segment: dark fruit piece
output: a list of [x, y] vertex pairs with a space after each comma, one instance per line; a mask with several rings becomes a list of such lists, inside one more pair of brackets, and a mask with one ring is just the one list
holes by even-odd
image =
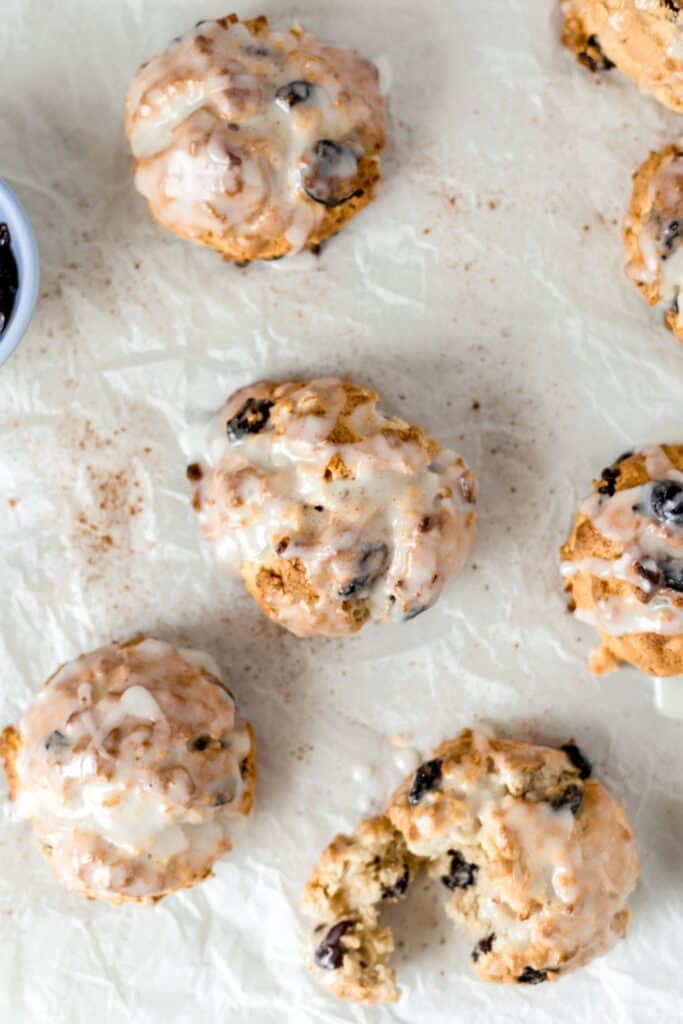
[[580, 808], [583, 796], [581, 788], [576, 785], [569, 785], [562, 793], [555, 797], [550, 802], [553, 810], [560, 810], [566, 806], [569, 806], [571, 813], [575, 816]]
[[573, 743], [569, 743], [562, 746], [561, 749], [567, 756], [571, 762], [579, 771], [579, 775], [580, 779], [584, 780], [590, 777], [593, 769], [591, 761], [588, 759], [577, 745]]
[[617, 468], [607, 467], [601, 472], [601, 479], [605, 482], [600, 486], [598, 488], [598, 493], [610, 496], [614, 495], [616, 491], [616, 482], [620, 474], [620, 470]]
[[358, 561], [358, 575], [338, 591], [340, 597], [345, 598], [354, 597], [368, 590], [385, 572], [389, 559], [389, 548], [383, 543], [367, 549]]
[[352, 198], [363, 194], [363, 190], [355, 187], [358, 159], [355, 153], [349, 147], [331, 140], [320, 140], [315, 145], [313, 152], [315, 159], [303, 181], [304, 190], [309, 198], [328, 207], [335, 207], [346, 202]]
[[[634, 568], [638, 575], [649, 584], [653, 588], [657, 587], [661, 582], [661, 573], [658, 566], [649, 558], [647, 562], [643, 561], [634, 562]], [[652, 596], [649, 592], [648, 598]]]
[[605, 54], [596, 35], [591, 35], [586, 41], [585, 48], [577, 54], [578, 60], [592, 72], [611, 70], [615, 65]]
[[402, 874], [393, 885], [384, 889], [382, 893], [382, 899], [390, 900], [397, 899], [404, 895], [410, 881], [410, 870], [407, 864]]
[[660, 0], [661, 4], [670, 11], [676, 16], [680, 13], [681, 9], [680, 0]]
[[193, 463], [188, 465], [186, 471], [186, 475], [189, 482], [196, 483], [202, 479], [203, 473], [201, 467], [198, 463]]
[[450, 867], [448, 875], [441, 876], [441, 882], [450, 890], [461, 889], [465, 889], [476, 883], [476, 875], [479, 869], [478, 865], [467, 862], [460, 851], [456, 851], [448, 850], [451, 857]]
[[66, 736], [59, 730], [55, 730], [45, 739], [44, 747], [47, 751], [58, 749], [63, 749], [69, 747], [69, 742]]
[[614, 465], [618, 464], [633, 456], [634, 452], [630, 450], [621, 454], [615, 461]]
[[683, 526], [683, 485], [673, 481], [657, 481], [653, 486], [650, 498], [652, 512], [656, 519], [666, 525], [675, 526]]
[[663, 259], [666, 260], [672, 255], [680, 240], [680, 230], [681, 226], [679, 220], [672, 220], [666, 224], [662, 236], [662, 241], [666, 251], [663, 255]]
[[210, 736], [205, 734], [206, 735], [201, 735], [192, 741], [191, 740], [189, 745], [191, 750], [198, 751], [200, 752], [205, 750], [211, 745], [212, 741]]
[[270, 415], [270, 410], [273, 406], [273, 402], [265, 399], [249, 398], [234, 417], [227, 422], [227, 434], [230, 441], [234, 442], [239, 440], [248, 434], [255, 434], [260, 432], [268, 422]]
[[344, 950], [340, 942], [341, 938], [353, 927], [353, 922], [347, 920], [338, 923], [330, 928], [325, 937], [315, 950], [314, 957], [316, 964], [324, 970], [337, 970], [342, 966], [344, 955]]
[[491, 933], [491, 934], [481, 939], [473, 949], [471, 955], [471, 959], [475, 962], [477, 962], [481, 955], [485, 955], [491, 952], [492, 947], [496, 937], [495, 933]]
[[530, 984], [535, 985], [547, 981], [548, 973], [546, 970], [537, 970], [527, 965], [516, 979], [516, 981], [521, 984]]
[[673, 562], [673, 561], [660, 566], [662, 573], [663, 581], [663, 585], [677, 592], [683, 592], [683, 562]]
[[275, 98], [279, 105], [286, 108], [291, 108], [302, 102], [308, 100], [313, 90], [313, 85], [307, 81], [303, 80], [296, 80], [278, 88]]
[[442, 771], [443, 759], [437, 758], [422, 764], [416, 771], [408, 799], [409, 804], [413, 806], [419, 803], [425, 793], [436, 789], [440, 789], [442, 777]]

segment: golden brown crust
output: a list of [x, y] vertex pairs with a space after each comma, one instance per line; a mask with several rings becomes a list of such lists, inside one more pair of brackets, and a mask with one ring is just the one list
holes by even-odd
[[[638, 633], [614, 636], [597, 629], [602, 645], [591, 655], [590, 668], [597, 675], [607, 674], [624, 662], [632, 664], [649, 676], [671, 676], [683, 673], [683, 635], [662, 635], [654, 633]], [[579, 562], [589, 557], [616, 561], [624, 552], [623, 545], [602, 535], [584, 512], [579, 511], [569, 538], [561, 548], [560, 557], [563, 562]], [[614, 577], [603, 579], [581, 570], [569, 577], [565, 586], [576, 609], [591, 611], [610, 598], [633, 596], [643, 600], [643, 593], [631, 583]], [[615, 482], [615, 492], [639, 486], [648, 482], [649, 478], [644, 454], [637, 452], [618, 462], [619, 474]], [[683, 445], [662, 445], [664, 452], [676, 469], [683, 470]], [[603, 479], [593, 481], [594, 493], [605, 484]]]
[[253, 806], [255, 789], [257, 778], [256, 747], [255, 734], [251, 723], [245, 723], [244, 727], [248, 733], [250, 740], [250, 748], [248, 753], [242, 762], [240, 767], [242, 780], [244, 785], [244, 791], [241, 798], [239, 806], [239, 811], [246, 816], [249, 814]]
[[4, 763], [8, 784], [10, 799], [15, 802], [18, 792], [18, 777], [16, 769], [16, 761], [21, 745], [21, 737], [15, 726], [9, 725], [0, 734], [0, 758]]

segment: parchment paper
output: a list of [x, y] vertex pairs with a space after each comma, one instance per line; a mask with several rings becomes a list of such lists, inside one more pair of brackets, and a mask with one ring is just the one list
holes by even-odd
[[[273, 0], [266, 13], [285, 26], [295, 17], [325, 40], [357, 46], [391, 73], [392, 128], [382, 195], [320, 255], [239, 270], [155, 227], [134, 190], [121, 113], [124, 90], [137, 65], [199, 19], [228, 13], [214, 0], [4, 0], [0, 14], [0, 168], [32, 215], [42, 252], [43, 289], [31, 332], [0, 376], [0, 724], [16, 720], [56, 664], [102, 643], [143, 631], [216, 655], [257, 734], [261, 772], [254, 815], [210, 882], [151, 908], [112, 909], [65, 893], [33, 849], [26, 825], [12, 822], [3, 791], [0, 843], [0, 1020], [16, 1024], [133, 1024], [436, 1022], [665, 1022], [681, 1020], [683, 895], [682, 725], [657, 716], [650, 683], [633, 670], [594, 680], [585, 667], [593, 636], [564, 612], [556, 551], [592, 475], [632, 445], [668, 432], [680, 417], [683, 351], [625, 279], [619, 230], [633, 170], [650, 149], [676, 138], [680, 122], [616, 74], [587, 75], [558, 45], [559, 21], [553, 0], [381, 0], [312, 0], [295, 4]], [[401, 946], [394, 957], [405, 996], [394, 1008], [364, 1010], [332, 1002], [313, 986], [300, 962], [299, 893], [318, 854], [331, 837], [382, 805], [412, 757], [473, 722], [507, 735], [557, 744], [574, 736], [627, 807], [636, 830], [643, 869], [629, 937], [607, 957], [553, 985], [518, 990], [485, 985], [468, 968], [469, 941], [455, 936], [434, 889], [421, 890], [390, 916]], [[197, 534], [183, 473], [194, 433], [231, 390], [258, 377], [346, 373], [380, 388], [388, 405], [460, 450], [478, 472], [481, 488], [479, 539], [470, 564], [436, 610], [403, 627], [371, 631], [345, 642], [299, 641], [264, 619], [239, 586], [223, 576]], [[264, 5], [244, 0], [241, 16], [263, 13]]]

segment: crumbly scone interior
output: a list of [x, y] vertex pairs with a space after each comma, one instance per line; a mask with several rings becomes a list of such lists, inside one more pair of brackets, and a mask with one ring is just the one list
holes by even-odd
[[396, 1001], [399, 993], [389, 959], [394, 947], [392, 931], [379, 925], [380, 908], [383, 903], [400, 901], [421, 868], [421, 860], [410, 853], [401, 835], [384, 816], [362, 822], [353, 836], [337, 836], [322, 855], [306, 888], [302, 902], [302, 912], [316, 921], [310, 937], [308, 955], [309, 965], [320, 983], [339, 997], [370, 1004]]

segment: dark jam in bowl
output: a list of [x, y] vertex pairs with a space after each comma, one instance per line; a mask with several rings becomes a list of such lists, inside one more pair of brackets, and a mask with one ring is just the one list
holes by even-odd
[[10, 234], [7, 224], [0, 222], [0, 334], [1, 336], [9, 319], [14, 305], [18, 284], [17, 265], [12, 251]]

